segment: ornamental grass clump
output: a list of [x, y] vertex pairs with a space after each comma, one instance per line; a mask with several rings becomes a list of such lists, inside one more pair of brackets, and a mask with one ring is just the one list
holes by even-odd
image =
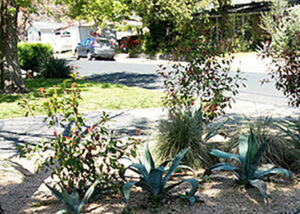
[[[194, 179], [185, 179], [175, 183], [167, 185], [168, 182], [172, 174], [178, 169], [184, 167], [179, 165], [183, 157], [187, 153], [188, 149], [183, 150], [171, 161], [166, 161], [157, 167], [156, 167], [151, 154], [147, 144], [144, 154], [143, 160], [138, 163], [133, 163], [123, 172], [122, 176], [126, 181], [125, 172], [128, 168], [140, 176], [138, 181], [132, 181], [124, 184], [123, 188], [123, 192], [126, 200], [129, 200], [130, 192], [131, 189], [134, 185], [140, 187], [145, 191], [149, 192], [151, 203], [159, 204], [165, 201], [168, 193], [177, 186], [185, 182], [189, 183], [191, 185], [191, 189], [184, 195], [179, 195], [189, 201], [192, 206], [198, 197], [194, 194], [198, 191], [198, 182]], [[167, 170], [166, 167], [170, 162], [170, 166]]]
[[154, 144], [153, 149], [155, 157], [161, 162], [174, 158], [180, 151], [184, 149], [189, 148], [186, 154], [182, 160], [184, 164], [195, 169], [203, 168], [207, 168], [213, 164], [213, 159], [209, 152], [211, 145], [209, 142], [214, 136], [218, 135], [219, 129], [223, 126], [225, 122], [214, 124], [207, 125], [203, 119], [203, 111], [202, 113], [201, 108], [197, 103], [191, 107], [182, 110], [175, 113], [170, 113], [168, 120], [161, 120], [158, 127], [157, 142]]
[[20, 105], [25, 108], [28, 115], [41, 108], [47, 111], [47, 116], [45, 121], [49, 121], [49, 126], [54, 129], [53, 137], [45, 139], [41, 144], [34, 147], [28, 143], [21, 147], [21, 156], [36, 157], [36, 169], [45, 168], [51, 171], [52, 178], [57, 179], [59, 184], [68, 192], [71, 192], [73, 188], [82, 196], [91, 184], [99, 180], [96, 190], [99, 194], [107, 190], [118, 190], [121, 185], [119, 177], [119, 171], [123, 171], [125, 167], [120, 160], [124, 158], [136, 157], [136, 151], [139, 140], [129, 138], [126, 143], [118, 139], [108, 127], [109, 116], [104, 111], [100, 117], [99, 121], [93, 124], [89, 123], [79, 111], [80, 86], [76, 81], [76, 73], [72, 74], [73, 80], [65, 80], [62, 88], [54, 87], [47, 90], [40, 88], [41, 99], [33, 103], [26, 100], [22, 101]]
[[207, 171], [207, 175], [212, 171], [220, 171], [218, 170], [228, 171], [232, 172], [236, 177], [239, 184], [245, 185], [247, 187], [252, 186], [258, 189], [264, 198], [268, 197], [267, 192], [267, 187], [266, 183], [262, 179], [263, 177], [275, 174], [279, 174], [289, 178], [293, 178], [293, 174], [289, 171], [285, 169], [272, 167], [274, 168], [259, 167], [260, 162], [263, 156], [263, 154], [267, 146], [267, 143], [263, 143], [262, 145], [258, 146], [257, 139], [253, 132], [250, 126], [250, 133], [248, 136], [244, 135], [241, 135], [239, 141], [239, 155], [229, 153], [214, 149], [209, 153], [217, 157], [227, 159], [233, 159], [238, 162], [239, 166], [235, 166], [227, 163], [220, 163], [213, 165], [209, 171]]
[[276, 126], [282, 130], [286, 135], [289, 139], [291, 141], [299, 148], [300, 148], [300, 116], [298, 119], [284, 120], [282, 122], [276, 123]]
[[43, 78], [69, 78], [71, 73], [72, 73], [72, 68], [68, 63], [66, 59], [61, 59], [54, 57], [50, 57], [46, 59], [45, 59], [43, 63], [42, 62], [40, 77]]
[[300, 117], [297, 118], [299, 119], [284, 120], [280, 122], [276, 123], [276, 126], [285, 134], [286, 144], [291, 144], [293, 147], [289, 150], [291, 154], [289, 157], [290, 162], [291, 161], [290, 165], [290, 169], [295, 172], [299, 173], [300, 171], [300, 155], [299, 157], [300, 151]]

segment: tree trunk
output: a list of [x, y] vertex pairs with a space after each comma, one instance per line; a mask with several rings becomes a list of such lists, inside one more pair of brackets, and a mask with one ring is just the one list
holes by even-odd
[[19, 9], [14, 0], [0, 0], [1, 13], [0, 18], [0, 25], [1, 23], [0, 32], [0, 51], [1, 61], [0, 65], [1, 77], [1, 88], [2, 92], [7, 93], [18, 93], [27, 91], [25, 87], [23, 79], [22, 79], [20, 67], [18, 61], [17, 49], [18, 37], [18, 30], [17, 19]]

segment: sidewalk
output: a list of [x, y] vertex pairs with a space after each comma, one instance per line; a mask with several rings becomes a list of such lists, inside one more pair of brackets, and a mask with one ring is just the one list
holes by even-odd
[[[32, 117], [24, 118], [4, 119], [0, 120], [0, 158], [6, 158], [17, 154], [16, 148], [27, 142], [34, 144], [38, 144], [43, 138], [49, 138], [53, 137], [54, 128], [49, 128], [47, 122], [43, 122], [44, 119], [43, 115], [35, 118]], [[106, 111], [112, 120], [109, 124], [111, 129], [113, 130], [122, 138], [136, 135], [137, 128], [141, 130], [143, 135], [148, 135], [152, 129], [156, 126], [158, 120], [164, 117], [165, 113], [163, 113], [161, 108], [150, 108], [148, 109], [115, 110], [110, 110]], [[102, 110], [85, 113], [89, 125], [94, 124], [100, 117], [102, 113]], [[62, 132], [64, 130], [62, 127], [57, 129]]]

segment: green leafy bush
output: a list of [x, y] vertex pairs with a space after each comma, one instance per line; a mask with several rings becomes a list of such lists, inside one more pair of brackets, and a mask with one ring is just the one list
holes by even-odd
[[268, 58], [272, 60], [269, 66], [269, 74], [271, 79], [275, 80], [275, 87], [285, 95], [289, 100], [289, 104], [294, 107], [300, 107], [300, 32], [300, 5], [289, 8], [286, 1], [277, 1], [274, 5], [271, 13], [263, 17], [263, 27], [271, 36], [271, 41], [265, 42], [259, 51], [262, 58]]
[[166, 160], [174, 158], [182, 149], [190, 148], [187, 152], [182, 161], [185, 164], [191, 167], [196, 169], [200, 168], [207, 168], [213, 164], [213, 160], [209, 152], [210, 148], [210, 144], [208, 142], [210, 139], [218, 134], [218, 130], [225, 124], [223, 123], [215, 124], [208, 126], [203, 120], [203, 114], [201, 110], [195, 104], [190, 108], [184, 109], [175, 113], [170, 113], [168, 120], [161, 120], [159, 124], [158, 129], [157, 141], [154, 145], [154, 153], [158, 160], [162, 162]]
[[40, 74], [42, 66], [44, 62], [48, 58], [53, 57], [53, 49], [49, 44], [35, 43], [20, 43], [22, 44], [18, 44], [18, 57], [21, 68], [27, 71], [31, 71], [31, 76], [33, 76], [35, 72], [36, 73]]
[[[127, 157], [135, 157], [138, 140], [130, 139], [126, 144], [118, 139], [107, 126], [109, 119], [107, 114], [104, 111], [99, 121], [90, 125], [79, 111], [80, 87], [76, 82], [76, 74], [71, 74], [75, 81], [65, 80], [62, 88], [53, 87], [47, 90], [40, 88], [41, 95], [44, 99], [32, 103], [25, 100], [19, 104], [27, 110], [27, 115], [33, 112], [39, 108], [46, 109], [48, 116], [46, 119], [51, 127], [56, 129], [53, 134], [54, 138], [49, 138], [42, 142], [40, 148], [37, 146], [33, 148], [28, 144], [20, 148], [22, 156], [36, 156], [36, 168], [47, 167], [52, 173], [52, 177], [58, 179], [61, 186], [69, 192], [74, 187], [81, 195], [85, 192], [88, 186], [98, 180], [100, 181], [98, 188], [102, 191], [107, 189], [120, 187], [119, 172], [125, 168], [120, 159]], [[63, 126], [64, 122], [70, 124], [70, 130], [64, 130], [60, 131], [58, 128]]]
[[129, 57], [133, 57], [131, 58], [137, 57], [135, 56], [142, 53], [142, 42], [141, 44], [137, 44], [132, 46], [128, 48]]
[[[170, 177], [179, 167], [180, 162], [186, 153], [188, 149], [183, 150], [175, 157], [170, 166], [168, 170], [165, 169], [166, 165], [171, 161], [166, 161], [156, 168], [151, 154], [147, 145], [145, 150], [143, 162], [131, 164], [131, 165], [125, 169], [130, 169], [134, 172], [137, 173], [140, 177], [138, 182], [135, 181], [124, 184], [123, 189], [124, 195], [127, 200], [129, 199], [130, 190], [133, 185], [139, 186], [150, 194], [150, 198], [152, 202], [159, 203], [163, 201], [170, 190], [179, 185], [185, 182], [191, 183], [191, 190], [181, 197], [188, 199], [191, 204], [192, 204], [196, 201], [197, 197], [195, 194], [198, 189], [198, 182], [194, 179], [188, 179], [182, 180], [176, 183], [166, 186], [168, 181]], [[125, 180], [125, 170], [122, 176]]]
[[47, 187], [51, 190], [52, 194], [56, 197], [61, 201], [62, 201], [65, 206], [65, 209], [59, 211], [58, 213], [59, 213], [80, 214], [83, 207], [85, 203], [87, 203], [90, 198], [95, 190], [96, 187], [98, 183], [98, 181], [97, 181], [93, 183], [86, 192], [81, 201], [78, 192], [74, 189], [73, 188], [71, 194], [69, 194], [61, 185], [60, 187], [62, 192], [57, 191], [56, 189], [46, 184]]
[[66, 60], [64, 59], [60, 59], [53, 57], [48, 57], [50, 58], [46, 58], [41, 67], [41, 77], [44, 78], [69, 78], [72, 70], [71, 66], [68, 65]]
[[216, 171], [221, 170], [233, 172], [233, 174], [238, 178], [238, 183], [246, 186], [252, 186], [258, 189], [264, 198], [268, 197], [266, 192], [267, 188], [265, 182], [261, 178], [268, 175], [276, 174], [280, 174], [287, 177], [292, 178], [293, 176], [291, 172], [285, 169], [281, 168], [272, 168], [258, 167], [263, 156], [264, 151], [267, 145], [268, 144], [264, 143], [260, 146], [258, 146], [257, 139], [250, 127], [250, 132], [249, 136], [241, 135], [239, 141], [239, 155], [229, 153], [214, 149], [210, 153], [215, 156], [226, 159], [232, 159], [237, 160], [241, 167], [234, 166], [227, 163], [219, 163], [214, 165], [209, 171]]

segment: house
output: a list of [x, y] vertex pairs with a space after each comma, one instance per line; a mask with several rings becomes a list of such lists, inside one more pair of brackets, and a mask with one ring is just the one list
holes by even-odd
[[[262, 14], [270, 12], [273, 3], [270, 1], [265, 1], [255, 2], [248, 0], [233, 0], [232, 5], [228, 8], [227, 12], [229, 16], [229, 20], [226, 22], [230, 23], [229, 34], [237, 37], [241, 42], [245, 41], [254, 47], [261, 41], [265, 39], [266, 35], [264, 31], [260, 27], [261, 22]], [[221, 24], [220, 24], [222, 17], [218, 10], [212, 7], [211, 11], [204, 11], [194, 14], [200, 16], [204, 13], [209, 15], [211, 22], [215, 24], [216, 28], [214, 33], [217, 40], [221, 40], [220, 36], [222, 29], [223, 31]], [[300, 4], [300, 0], [290, 0], [288, 1], [291, 6], [295, 5]]]
[[59, 28], [58, 28], [54, 31], [57, 39], [56, 45], [62, 49], [63, 51], [70, 50], [75, 53], [75, 49], [80, 42], [84, 39], [93, 36], [95, 36], [97, 31], [97, 27], [93, 26], [79, 26], [75, 25], [73, 26], [67, 26]]
[[[55, 30], [68, 25], [65, 23], [45, 22], [43, 21], [35, 21], [30, 24], [26, 27], [27, 33], [27, 41], [31, 43], [35, 43], [37, 42], [50, 44], [54, 49], [54, 51], [59, 52], [63, 51], [64, 49], [68, 49], [68, 47], [61, 47], [60, 42], [57, 38], [61, 39], [60, 38], [57, 31], [56, 33]], [[69, 37], [70, 34], [66, 31], [61, 33], [65, 35], [65, 38]], [[65, 45], [65, 46], [69, 46], [66, 44], [68, 43], [68, 39], [63, 39], [67, 41]]]
[[83, 39], [89, 37], [94, 34], [97, 30], [97, 28], [93, 26], [71, 26], [66, 23], [47, 22], [43, 21], [36, 21], [28, 25], [26, 29], [27, 29], [27, 38], [28, 42], [34, 43], [38, 42], [50, 44], [53, 48], [55, 52], [61, 52], [70, 50], [74, 51], [78, 43]]

